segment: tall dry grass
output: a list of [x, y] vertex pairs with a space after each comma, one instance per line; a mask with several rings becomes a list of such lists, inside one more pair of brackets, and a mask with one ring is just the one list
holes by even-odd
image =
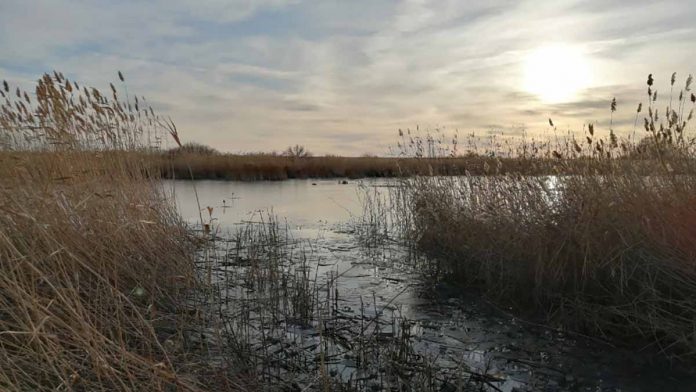
[[159, 155], [156, 159], [163, 176], [167, 178], [188, 179], [192, 175], [197, 179], [213, 179], [246, 181], [300, 179], [313, 178], [380, 178], [403, 177], [417, 175], [462, 175], [466, 173], [475, 174], [488, 174], [495, 164], [497, 172], [521, 172], [529, 174], [549, 174], [552, 166], [546, 159], [522, 162], [514, 158], [497, 158], [473, 154], [466, 156], [438, 158], [394, 157], [342, 157], [336, 156], [296, 158], [266, 154], [249, 154], [245, 155], [223, 154], [203, 154], [194, 152], [188, 153]]
[[[651, 346], [673, 357], [693, 359], [696, 355], [696, 188], [694, 144], [687, 131], [695, 98], [690, 92], [690, 76], [674, 108], [668, 105], [663, 121], [658, 114], [658, 105], [650, 76], [648, 86], [649, 101], [642, 140], [637, 143], [617, 137], [613, 129], [605, 130], [602, 138], [591, 124], [582, 142], [571, 138], [558, 143], [547, 156], [555, 160], [555, 175], [539, 176], [506, 173], [488, 176], [420, 177], [403, 180], [391, 198], [400, 202], [395, 225], [405, 237], [433, 256], [435, 268], [441, 276], [464, 287], [476, 287], [492, 298], [522, 313], [539, 315], [556, 324], [641, 347]], [[608, 108], [617, 110], [614, 100]]]
[[[600, 172], [605, 169], [596, 157], [608, 154], [617, 161], [636, 170], [640, 168], [646, 173], [652, 170], [650, 166], [641, 162], [651, 154], [656, 159], [652, 138], [647, 138], [641, 144], [628, 141], [608, 140], [607, 149], [603, 147], [604, 140], [599, 139], [587, 145], [586, 139], [576, 140], [570, 133], [565, 139], [547, 140], [525, 138], [521, 141], [495, 134], [482, 139], [471, 133], [460, 140], [456, 133], [451, 137], [445, 137], [445, 130], [436, 130], [431, 133], [408, 129], [399, 131], [398, 153], [394, 152], [388, 157], [365, 156], [357, 157], [327, 156], [294, 156], [290, 154], [261, 153], [233, 154], [222, 153], [208, 146], [191, 143], [160, 153], [152, 154], [163, 176], [167, 178], [185, 179], [189, 178], [250, 181], [319, 178], [386, 178], [416, 176], [489, 175], [513, 174], [532, 175], [554, 175], [561, 169], [567, 174], [581, 174], [591, 169]], [[560, 166], [557, 159], [564, 156], [565, 165]], [[690, 169], [681, 166], [673, 169]]]
[[192, 242], [172, 205], [165, 199], [156, 171], [145, 156], [135, 156], [126, 150], [150, 149], [154, 140], [175, 129], [143, 105], [142, 99], [122, 100], [113, 84], [111, 98], [97, 90], [80, 86], [57, 73], [40, 78], [33, 93], [12, 89], [6, 81], [1, 88], [4, 102], [0, 108], [0, 139], [4, 142], [0, 154], [0, 355], [0, 389], [10, 391], [77, 390], [197, 390], [205, 381], [196, 376], [201, 372], [186, 348], [184, 332], [195, 321], [189, 316], [184, 296], [195, 284]]

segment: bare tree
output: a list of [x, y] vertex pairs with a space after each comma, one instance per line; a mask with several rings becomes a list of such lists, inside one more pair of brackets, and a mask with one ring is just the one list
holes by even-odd
[[286, 149], [283, 153], [284, 156], [295, 158], [302, 158], [311, 157], [312, 155], [304, 146], [300, 145], [294, 145], [296, 146], [291, 146]]

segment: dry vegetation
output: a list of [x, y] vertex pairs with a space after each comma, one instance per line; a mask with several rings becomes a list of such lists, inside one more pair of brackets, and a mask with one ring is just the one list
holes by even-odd
[[[113, 86], [111, 99], [94, 89], [81, 87], [57, 73], [40, 78], [33, 95], [2, 85], [0, 115], [0, 179], [0, 386], [2, 391], [97, 390], [149, 391], [246, 390], [297, 390], [298, 383], [314, 390], [364, 390], [411, 383], [418, 390], [439, 390], [443, 376], [430, 359], [414, 352], [406, 325], [392, 325], [392, 338], [384, 339], [382, 315], [338, 315], [338, 291], [333, 289], [337, 276], [324, 283], [311, 276], [307, 252], [290, 247], [288, 235], [275, 222], [245, 227], [229, 240], [219, 240], [215, 231], [195, 236], [183, 223], [162, 189], [157, 158], [161, 155], [151, 144], [168, 133], [179, 143], [175, 126], [136, 104], [121, 99]], [[358, 358], [358, 371], [367, 376], [342, 379], [333, 369], [336, 361], [326, 359], [346, 352]], [[474, 387], [491, 382], [462, 365], [459, 373], [444, 380]], [[298, 326], [320, 332], [289, 337], [288, 329]], [[195, 155], [207, 154], [203, 148], [193, 148]], [[317, 342], [308, 347], [306, 339]]]
[[334, 178], [397, 177], [408, 174], [421, 174], [426, 175], [432, 173], [445, 175], [460, 174], [467, 170], [482, 171], [485, 162], [494, 160], [481, 157], [434, 159], [426, 163], [423, 159], [409, 158], [349, 157], [308, 157], [300, 158], [259, 154], [253, 155], [234, 155], [230, 154], [208, 155], [193, 153], [185, 153], [161, 158], [160, 165], [164, 177], [182, 179], [190, 178], [189, 164], [195, 178], [251, 181], [260, 180], [283, 180], [297, 178]]
[[160, 136], [162, 128], [174, 131], [173, 124], [160, 120], [136, 98], [135, 103], [118, 99], [116, 88], [108, 99], [96, 90], [81, 87], [57, 73], [40, 78], [33, 95], [1, 85], [3, 102], [0, 112], [0, 137], [5, 151], [0, 154], [0, 340], [0, 389], [7, 391], [72, 390], [198, 390], [205, 380], [198, 377], [202, 369], [192, 360], [193, 352], [182, 348], [183, 332], [195, 320], [186, 313], [184, 295], [196, 285], [193, 260], [194, 245], [173, 206], [164, 198], [157, 174], [146, 159], [136, 159], [124, 150], [149, 147], [151, 139]]
[[[419, 177], [403, 180], [390, 196], [396, 226], [406, 239], [433, 256], [437, 273], [463, 286], [480, 288], [490, 297], [523, 313], [534, 312], [557, 324], [626, 343], [649, 344], [671, 356], [692, 359], [696, 356], [696, 187], [693, 141], [686, 133], [696, 97], [690, 92], [691, 76], [674, 104], [659, 110], [651, 76], [648, 81], [648, 109], [644, 121], [644, 139], [638, 144], [619, 139], [611, 129], [601, 138], [591, 125], [582, 143], [569, 138], [549, 152], [556, 160], [554, 176], [533, 176], [518, 174], [494, 174], [489, 176]], [[616, 110], [615, 100], [609, 108]]]
[[[376, 205], [381, 212], [370, 226], [380, 226], [389, 218], [404, 238], [431, 255], [438, 276], [481, 289], [499, 302], [544, 315], [552, 322], [630, 343], [649, 342], [674, 357], [693, 359], [696, 352], [696, 187], [693, 142], [685, 133], [694, 101], [689, 82], [661, 122], [650, 78], [644, 140], [639, 143], [618, 139], [611, 130], [603, 139], [590, 127], [584, 141], [515, 145], [517, 158], [500, 158], [500, 153], [430, 158], [443, 152], [437, 139], [401, 133], [401, 146], [409, 158], [353, 158], [293, 156], [232, 156], [190, 145], [165, 154], [151, 148], [167, 133], [180, 145], [175, 125], [156, 116], [141, 100], [120, 99], [115, 86], [110, 97], [54, 74], [42, 77], [33, 95], [1, 85], [0, 133], [0, 337], [0, 390], [166, 390], [235, 389], [242, 376], [245, 387], [260, 387], [256, 382], [284, 384], [288, 372], [304, 371], [291, 366], [299, 342], [282, 342], [288, 324], [319, 325], [318, 344], [302, 354], [305, 368], [318, 373], [307, 381], [326, 388], [365, 389], [369, 384], [355, 379], [344, 384], [326, 372], [325, 358], [333, 342], [353, 341], [358, 358], [379, 358], [379, 369], [364, 363], [366, 373], [389, 368], [398, 385], [427, 385], [435, 391], [435, 376], [424, 377], [429, 361], [415, 354], [403, 334], [379, 345], [379, 331], [353, 330], [366, 316], [348, 320], [334, 336], [323, 335], [324, 322], [338, 319], [330, 281], [322, 283], [310, 278], [304, 253], [296, 266], [276, 225], [260, 226], [257, 232], [242, 232], [236, 242], [213, 243], [197, 272], [194, 262], [197, 245], [163, 194], [159, 180], [161, 173], [178, 178], [271, 179], [315, 177], [412, 176], [392, 189], [390, 204]], [[211, 347], [190, 335], [217, 317], [215, 332], [228, 345], [211, 361]], [[463, 369], [466, 385], [480, 386], [479, 376]], [[244, 290], [238, 298], [231, 294], [235, 276]], [[275, 339], [258, 338], [252, 331], [260, 326]], [[418, 371], [402, 373], [404, 362]], [[372, 230], [373, 237], [389, 233]]]
[[[392, 157], [363, 156], [359, 157], [324, 156], [305, 155], [299, 146], [292, 147], [296, 150], [282, 153], [226, 154], [204, 145], [189, 143], [162, 153], [151, 154], [163, 177], [181, 179], [203, 179], [249, 181], [318, 178], [382, 178], [422, 176], [494, 175], [517, 174], [530, 176], [553, 175], [560, 173], [581, 175], [591, 171], [601, 173], [606, 170], [614, 171], [615, 167], [625, 167], [632, 171], [647, 174], [653, 171], [652, 160], [659, 158], [659, 153], [670, 155], [674, 146], [662, 140], [657, 144], [652, 136], [646, 137], [635, 143], [634, 139], [620, 140], [612, 133], [606, 140], [589, 135], [595, 131], [591, 128], [588, 133], [589, 138], [577, 139], [570, 133], [560, 141], [508, 138], [503, 135], [493, 135], [483, 140], [473, 134], [467, 135], [462, 148], [456, 134], [453, 138], [447, 138], [441, 129], [429, 134], [414, 130], [399, 131], [398, 154]], [[681, 172], [693, 169], [689, 157], [685, 160], [673, 160], [673, 170]], [[613, 161], [614, 165], [609, 167], [597, 159], [600, 155]], [[676, 141], [683, 145], [686, 140]]]
[[[401, 137], [398, 144], [402, 151], [395, 157], [364, 156], [360, 157], [313, 156], [300, 146], [291, 147], [282, 154], [268, 153], [246, 154], [223, 154], [209, 147], [197, 144], [185, 144], [157, 157], [163, 177], [184, 179], [193, 177], [197, 179], [215, 179], [248, 181], [265, 180], [282, 180], [298, 178], [334, 178], [403, 177], [415, 175], [462, 175], [467, 173], [477, 175], [514, 172], [535, 175], [551, 173], [555, 165], [549, 143], [533, 142], [527, 146], [539, 155], [533, 159], [518, 159], [519, 152], [509, 143], [499, 150], [502, 154], [492, 154], [476, 144], [477, 138], [472, 135], [468, 136], [466, 152], [460, 155], [456, 150], [444, 153], [445, 137], [444, 132], [438, 132], [436, 137], [421, 134], [416, 130], [399, 131]], [[494, 136], [488, 143], [497, 143]]]

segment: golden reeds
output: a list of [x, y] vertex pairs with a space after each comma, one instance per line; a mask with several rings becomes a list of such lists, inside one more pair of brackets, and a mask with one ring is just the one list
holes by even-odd
[[[654, 108], [656, 95], [651, 74], [648, 78], [649, 111], [645, 119], [645, 136], [637, 143], [621, 139], [610, 129], [605, 139], [591, 123], [588, 127], [587, 142], [582, 148], [572, 138], [554, 147], [554, 171], [546, 176], [511, 173], [484, 177], [471, 175], [455, 177], [418, 177], [403, 180], [401, 187], [392, 188], [408, 213], [399, 208], [401, 234], [432, 256], [444, 277], [481, 289], [490, 296], [515, 308], [543, 314], [551, 322], [629, 343], [649, 343], [666, 354], [689, 359], [696, 357], [696, 216], [696, 157], [693, 150], [694, 138], [686, 136], [687, 121], [676, 112], [661, 119]], [[617, 110], [613, 99], [609, 109]], [[683, 91], [689, 87], [690, 77]]]
[[152, 111], [119, 99], [117, 88], [112, 85], [111, 99], [98, 90], [77, 85], [58, 72], [41, 77], [31, 97], [26, 93], [9, 94], [10, 86], [4, 81], [4, 102], [0, 107], [0, 138], [3, 142], [0, 158], [0, 350], [0, 389], [9, 391], [70, 390], [197, 390], [202, 383], [196, 376], [188, 351], [174, 348], [185, 346], [183, 328], [191, 322], [185, 311], [184, 294], [195, 286], [192, 243], [173, 206], [165, 198], [146, 155], [134, 156], [131, 151], [152, 149], [166, 129]]

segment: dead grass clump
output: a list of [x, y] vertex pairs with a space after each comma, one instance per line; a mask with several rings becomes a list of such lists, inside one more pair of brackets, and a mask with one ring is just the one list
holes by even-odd
[[56, 73], [42, 77], [31, 97], [26, 92], [10, 90], [5, 82], [3, 93], [5, 102], [0, 109], [0, 135], [4, 150], [0, 154], [0, 324], [0, 389], [11, 391], [42, 390], [163, 390], [174, 386], [182, 390], [195, 390], [199, 384], [193, 375], [194, 371], [186, 362], [181, 331], [187, 320], [182, 307], [184, 291], [193, 285], [193, 250], [187, 234], [174, 209], [165, 199], [147, 160], [134, 158], [124, 150], [145, 149], [160, 135], [157, 116], [136, 97], [135, 102], [120, 100], [112, 84], [112, 99], [94, 89], [82, 87]]
[[408, 201], [408, 222], [399, 226], [402, 233], [432, 255], [440, 273], [467, 286], [478, 287], [497, 300], [515, 307], [539, 312], [554, 322], [627, 343], [650, 343], [663, 352], [682, 358], [694, 358], [696, 351], [694, 328], [696, 324], [696, 215], [693, 141], [686, 136], [686, 127], [691, 116], [682, 115], [687, 104], [682, 98], [665, 123], [659, 121], [651, 89], [649, 113], [645, 120], [645, 139], [639, 143], [619, 139], [611, 129], [607, 138], [600, 138], [591, 125], [583, 146], [571, 138], [550, 151], [549, 158], [556, 162], [556, 175], [544, 176], [506, 174], [483, 177], [470, 175], [458, 177], [422, 177], [406, 180], [394, 191], [402, 193], [396, 199]]

